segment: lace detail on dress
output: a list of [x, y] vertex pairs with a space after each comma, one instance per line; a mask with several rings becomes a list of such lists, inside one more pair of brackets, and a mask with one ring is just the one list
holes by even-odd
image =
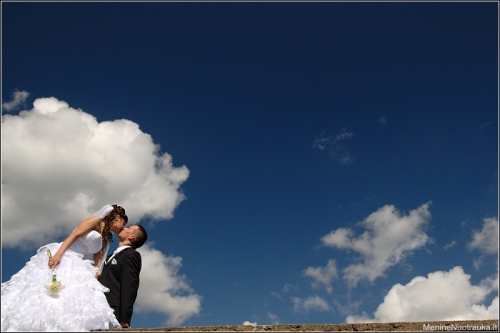
[[108, 304], [104, 294], [110, 290], [104, 286], [94, 277], [97, 270], [92, 264], [92, 260], [83, 260], [84, 254], [98, 252], [102, 245], [102, 241], [99, 232], [91, 231], [79, 239], [65, 252], [60, 263], [56, 268], [57, 278], [66, 288], [56, 297], [46, 295], [44, 286], [51, 281], [51, 271], [48, 267], [47, 248], [55, 254], [62, 243], [52, 243], [40, 248], [25, 266], [8, 281], [1, 284], [1, 325], [2, 331], [87, 331], [96, 329], [121, 328]]

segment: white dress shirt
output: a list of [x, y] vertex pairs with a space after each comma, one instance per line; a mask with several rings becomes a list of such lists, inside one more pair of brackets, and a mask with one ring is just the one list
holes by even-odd
[[113, 252], [112, 256], [107, 259], [106, 263], [107, 263], [112, 260], [115, 256], [117, 254], [123, 250], [129, 247], [132, 247], [129, 245], [126, 245], [119, 247]]

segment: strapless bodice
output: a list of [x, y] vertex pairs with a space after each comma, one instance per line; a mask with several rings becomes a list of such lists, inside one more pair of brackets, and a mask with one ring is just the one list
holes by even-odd
[[70, 249], [85, 256], [91, 255], [101, 250], [102, 246], [102, 239], [101, 234], [94, 230], [91, 230], [77, 239], [72, 244], [69, 249]]

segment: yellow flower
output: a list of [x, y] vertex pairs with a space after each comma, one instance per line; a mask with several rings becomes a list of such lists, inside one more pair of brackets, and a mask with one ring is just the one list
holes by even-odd
[[46, 290], [47, 293], [51, 295], [55, 294], [59, 294], [60, 291], [66, 287], [59, 282], [53, 280], [50, 284], [45, 286]]

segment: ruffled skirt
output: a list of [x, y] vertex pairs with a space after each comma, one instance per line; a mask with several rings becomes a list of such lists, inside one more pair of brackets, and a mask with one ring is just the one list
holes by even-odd
[[52, 254], [56, 253], [62, 243], [52, 243], [38, 249], [37, 254], [33, 256], [25, 266], [8, 281], [1, 284], [1, 331], [87, 331], [98, 329], [121, 328], [112, 310], [109, 306], [104, 293], [110, 291], [95, 278], [96, 270], [91, 261], [83, 259], [83, 255], [68, 249], [64, 254], [59, 265], [55, 268], [57, 279], [64, 287], [58, 294], [48, 294], [45, 286], [50, 284], [52, 280], [52, 272], [48, 265], [47, 249], [50, 249]]

